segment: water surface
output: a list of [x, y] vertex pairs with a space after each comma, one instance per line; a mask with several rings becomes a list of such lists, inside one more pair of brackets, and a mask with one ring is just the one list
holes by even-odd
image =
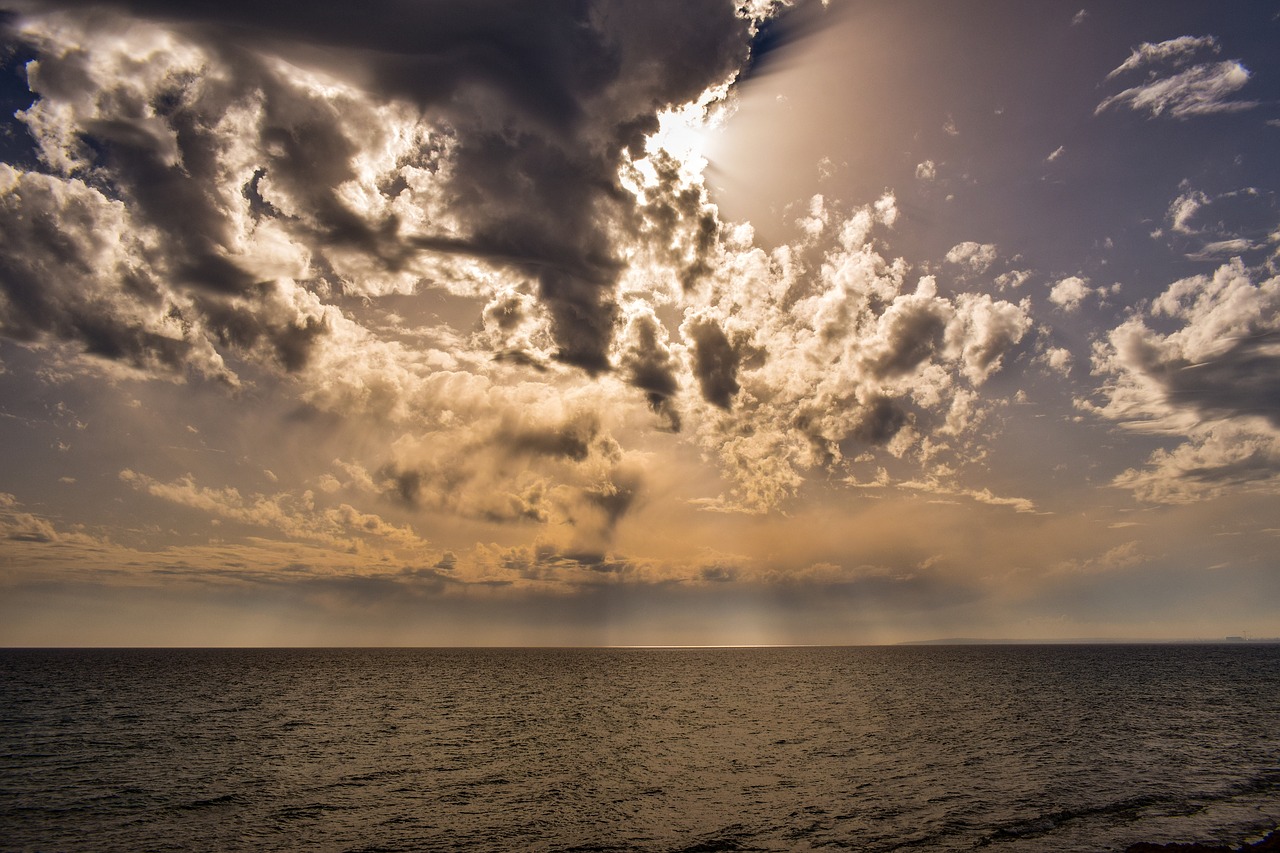
[[617, 850], [668, 851], [757, 850], [1108, 851], [1136, 841], [1215, 840], [1234, 844], [1280, 825], [1280, 646], [1013, 646], [614, 650], [0, 650], [0, 845], [6, 850]]

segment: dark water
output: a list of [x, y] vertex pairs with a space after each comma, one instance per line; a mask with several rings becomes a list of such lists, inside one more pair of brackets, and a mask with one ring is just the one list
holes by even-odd
[[373, 851], [420, 850], [889, 850], [1107, 851], [1138, 841], [1209, 840], [1237, 843], [1280, 825], [1280, 646], [950, 647], [676, 650], [16, 650], [0, 651], [0, 846], [5, 850], [258, 850]]

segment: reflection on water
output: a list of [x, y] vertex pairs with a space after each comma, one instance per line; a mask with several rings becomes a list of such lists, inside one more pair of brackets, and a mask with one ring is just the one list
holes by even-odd
[[816, 848], [1038, 851], [1102, 851], [1140, 840], [1243, 839], [1280, 824], [1280, 646], [968, 647], [638, 650], [84, 650], [0, 652], [0, 836], [3, 849], [150, 850], [807, 850]]

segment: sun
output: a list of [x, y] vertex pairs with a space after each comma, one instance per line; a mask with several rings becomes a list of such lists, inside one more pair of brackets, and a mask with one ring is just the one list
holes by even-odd
[[660, 128], [646, 139], [645, 154], [652, 157], [662, 151], [680, 163], [682, 175], [689, 181], [700, 179], [708, 166], [707, 153], [715, 132], [719, 130], [733, 110], [733, 103], [728, 97], [728, 84], [708, 88], [695, 100], [660, 111], [657, 115]]

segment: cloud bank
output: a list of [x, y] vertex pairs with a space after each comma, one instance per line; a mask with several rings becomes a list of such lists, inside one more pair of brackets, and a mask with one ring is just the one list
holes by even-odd
[[[1188, 502], [1220, 494], [1233, 487], [1270, 492], [1280, 489], [1280, 278], [1247, 268], [1236, 258], [1210, 274], [1191, 277], [1173, 283], [1142, 313], [1121, 324], [1094, 348], [1094, 370], [1105, 378], [1102, 405], [1093, 408], [1098, 414], [1142, 431], [1182, 437], [1182, 443], [1153, 453], [1144, 469], [1130, 469], [1117, 477], [1114, 484], [1131, 489], [1142, 499], [1160, 502]], [[1176, 328], [1164, 333], [1152, 327], [1171, 320]]]

